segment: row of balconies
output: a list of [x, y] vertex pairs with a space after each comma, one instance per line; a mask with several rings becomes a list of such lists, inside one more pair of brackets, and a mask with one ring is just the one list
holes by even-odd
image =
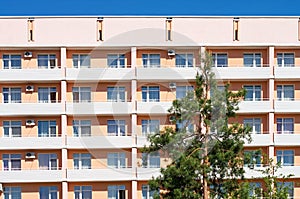
[[152, 176], [158, 176], [161, 168], [124, 168], [120, 169], [112, 168], [104, 168], [102, 169], [88, 169], [76, 170], [72, 169], [62, 170], [29, 170], [7, 171], [0, 171], [0, 175], [1, 183], [19, 183], [42, 182], [60, 182], [65, 181], [69, 182], [104, 181], [125, 181], [138, 180], [143, 181], [148, 180], [152, 178]]
[[[62, 115], [60, 114], [75, 115], [126, 115], [135, 113], [138, 114], [146, 114], [155, 115], [164, 114], [162, 115], [168, 114], [168, 110], [171, 106], [173, 102], [136, 102], [136, 110], [133, 109], [133, 103], [129, 102], [99, 102], [79, 103], [68, 102], [64, 103], [6, 103], [0, 104], [0, 116], [25, 116], [29, 115], [40, 116]], [[236, 113], [267, 113], [271, 112], [280, 113], [300, 113], [300, 100], [288, 101], [279, 101], [275, 100], [273, 104], [269, 99], [264, 101], [241, 101], [239, 105], [239, 109]]]
[[[45, 82], [50, 80], [53, 81], [67, 80], [72, 81], [99, 81], [97, 80], [106, 81], [129, 81], [134, 79], [141, 80], [163, 80], [167, 81], [172, 80], [194, 80], [196, 75], [199, 70], [196, 68], [177, 68], [138, 68], [134, 69], [130, 68], [98, 68], [78, 69], [66, 68], [65, 70], [57, 68], [51, 69], [24, 69], [0, 70], [0, 81], [5, 82], [23, 82], [34, 81]], [[272, 78], [286, 80], [300, 79], [300, 67], [275, 67], [274, 70], [269, 67], [221, 67], [212, 69], [216, 73], [216, 78], [220, 80], [266, 80]]]
[[[118, 148], [129, 149], [133, 147], [141, 148], [148, 144], [147, 137], [143, 136], [92, 136], [88, 137], [66, 137], [65, 139], [62, 137], [5, 137], [0, 138], [0, 150], [9, 150], [30, 149], [34, 150], [39, 149], [60, 149], [64, 148], [71, 149], [107, 149]], [[252, 139], [251, 143], [246, 142], [245, 145], [247, 147], [253, 147], [268, 146], [272, 145], [277, 146], [300, 146], [300, 134], [251, 134]]]

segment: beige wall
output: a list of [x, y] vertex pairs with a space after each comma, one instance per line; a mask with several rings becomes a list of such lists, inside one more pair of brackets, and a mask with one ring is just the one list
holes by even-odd
[[97, 116], [91, 117], [73, 117], [69, 116], [67, 122], [67, 135], [69, 136], [73, 136], [73, 120], [91, 120], [91, 135], [94, 136], [106, 136], [107, 134], [107, 120], [125, 120], [126, 128], [125, 126], [126, 134], [126, 135], [130, 136], [131, 134], [131, 118], [128, 116], [107, 116], [95, 117]]
[[[4, 169], [3, 168], [2, 154], [21, 154], [21, 170], [37, 170], [39, 169], [38, 156], [40, 154], [48, 153], [53, 153], [57, 154], [58, 162], [58, 167], [61, 168], [61, 154], [60, 150], [33, 150], [30, 149], [26, 150], [21, 150], [23, 151], [18, 150], [4, 151], [0, 151], [0, 159], [1, 157], [0, 166], [0, 170]], [[35, 154], [35, 158], [33, 159], [25, 159], [26, 153], [29, 152], [34, 152]]]
[[132, 159], [130, 150], [120, 149], [96, 149], [92, 149], [88, 150], [68, 150], [68, 159], [67, 164], [69, 169], [73, 169], [74, 168], [73, 163], [73, 154], [76, 153], [90, 153], [92, 157], [91, 162], [91, 168], [94, 169], [100, 169], [107, 168], [107, 154], [110, 153], [126, 153], [126, 165], [127, 167], [131, 167], [132, 165]]
[[[58, 136], [61, 136], [61, 121], [59, 117], [33, 117], [29, 116], [27, 117], [0, 117], [0, 137], [3, 137], [4, 132], [3, 127], [3, 121], [21, 121], [22, 125], [21, 130], [21, 136], [24, 137], [38, 137], [38, 121], [44, 120], [43, 121], [55, 120], [56, 122], [56, 132]], [[26, 120], [29, 120], [27, 119], [31, 119], [35, 120], [35, 125], [33, 126], [26, 126]]]

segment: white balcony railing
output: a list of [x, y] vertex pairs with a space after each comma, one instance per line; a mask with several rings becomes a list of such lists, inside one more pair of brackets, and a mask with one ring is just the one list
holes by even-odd
[[239, 111], [238, 109], [237, 113], [267, 113], [272, 111], [273, 109], [272, 105], [273, 105], [272, 101], [265, 99], [264, 100], [256, 101], [241, 101], [239, 104]]
[[62, 149], [63, 145], [63, 142], [62, 137], [3, 137], [1, 138], [0, 139], [0, 149], [3, 150], [14, 150], [23, 149], [21, 150], [27, 149], [31, 149], [29, 150], [36, 149]]
[[170, 102], [137, 102], [137, 113], [140, 114], [168, 114], [168, 109], [170, 109], [172, 105], [172, 104], [171, 100]]
[[286, 100], [282, 101], [276, 100], [274, 102], [274, 108], [276, 113], [296, 113], [300, 112], [300, 100], [298, 99], [296, 100]]

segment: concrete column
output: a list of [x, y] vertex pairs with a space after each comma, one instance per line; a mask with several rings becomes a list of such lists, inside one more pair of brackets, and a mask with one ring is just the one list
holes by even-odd
[[271, 73], [274, 77], [274, 57], [275, 59], [274, 52], [274, 46], [270, 46], [268, 49], [269, 55], [268, 53], [269, 64], [271, 72]]
[[67, 57], [66, 52], [66, 48], [65, 47], [61, 47], [60, 51], [61, 50], [60, 52], [61, 62], [60, 64], [62, 68], [65, 68], [66, 66], [66, 59]]
[[62, 199], [68, 199], [68, 184], [65, 180], [63, 183], [62, 181]]
[[200, 55], [200, 59], [199, 62], [200, 60], [200, 65], [203, 67], [204, 62], [203, 64], [202, 59], [206, 58], [205, 57], [206, 47], [205, 46], [201, 46], [200, 48], [199, 57]]
[[137, 48], [135, 47], [131, 47], [131, 68], [136, 68], [136, 64], [137, 54]]
[[275, 159], [273, 158], [275, 158], [274, 154], [275, 156], [274, 147], [274, 122], [275, 118], [274, 117], [274, 112], [270, 112], [269, 115], [269, 130], [271, 142], [270, 141], [271, 145], [269, 147], [269, 158]]
[[132, 184], [132, 197], [130, 198], [134, 199], [137, 199], [138, 198], [137, 195], [137, 181], [132, 181], [131, 186]]
[[274, 46], [269, 46], [268, 51], [268, 60], [270, 68], [271, 77], [273, 77], [268, 81], [269, 87], [269, 99], [271, 104], [271, 108], [272, 110], [269, 114], [269, 122], [268, 127], [269, 125], [269, 130], [271, 142], [272, 143], [270, 147], [269, 145], [269, 158], [275, 159], [274, 138], [274, 133], [275, 125], [274, 127], [275, 122], [274, 111], [274, 93], [275, 89], [274, 76], [274, 69], [275, 71], [274, 64]]

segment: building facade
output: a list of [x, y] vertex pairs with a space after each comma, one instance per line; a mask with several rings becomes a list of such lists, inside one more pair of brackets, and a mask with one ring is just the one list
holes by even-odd
[[[0, 18], [0, 178], [2, 194], [0, 198], [9, 199], [57, 199], [88, 199], [103, 198], [150, 199], [152, 194], [147, 185], [148, 179], [159, 174], [159, 168], [166, 165], [171, 161], [163, 154], [142, 154], [140, 150], [147, 142], [146, 137], [157, 129], [172, 125], [169, 120], [168, 110], [174, 99], [184, 97], [194, 84], [197, 67], [201, 64], [199, 55], [207, 51], [211, 53], [214, 59], [214, 70], [220, 85], [230, 83], [230, 90], [247, 89], [247, 95], [240, 105], [236, 120], [252, 127], [252, 142], [246, 144], [245, 151], [249, 153], [260, 148], [268, 157], [281, 162], [283, 166], [278, 173], [295, 175], [285, 184], [291, 188], [290, 197], [300, 197], [300, 19], [295, 17], [178, 17], [4, 17]], [[246, 177], [260, 177], [253, 167], [263, 167], [260, 157], [254, 157], [252, 168], [246, 167]]]

